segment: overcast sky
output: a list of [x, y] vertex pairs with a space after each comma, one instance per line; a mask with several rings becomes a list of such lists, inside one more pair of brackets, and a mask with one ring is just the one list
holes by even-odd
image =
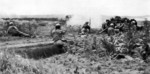
[[[94, 27], [100, 26], [98, 25], [101, 23], [103, 22], [99, 20], [102, 18], [98, 16], [103, 15], [113, 15], [130, 16], [139, 16], [150, 15], [150, 0], [0, 0], [0, 15], [13, 15], [11, 14], [20, 15], [41, 15], [58, 14], [75, 14], [85, 15], [92, 18], [92, 22]], [[76, 17], [75, 19], [77, 19]], [[75, 20], [74, 22], [76, 22]]]
[[102, 14], [111, 15], [133, 15], [137, 16], [144, 15], [150, 15], [150, 0], [0, 0], [0, 14], [10, 14], [25, 15], [29, 15], [46, 14], [75, 14], [94, 15]]

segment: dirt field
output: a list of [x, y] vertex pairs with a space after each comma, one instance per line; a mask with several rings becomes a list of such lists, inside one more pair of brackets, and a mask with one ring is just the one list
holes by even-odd
[[[16, 37], [8, 36], [0, 37], [0, 42], [1, 40], [0, 47], [1, 48], [0, 55], [0, 73], [7, 74], [150, 74], [150, 70], [149, 63], [150, 62], [146, 63], [139, 57], [135, 57], [135, 58], [128, 56], [122, 59], [112, 59], [112, 57], [108, 54], [107, 53], [107, 48], [111, 50], [112, 49], [114, 49], [111, 43], [111, 41], [113, 42], [121, 40], [125, 38], [126, 38], [126, 36], [122, 37], [123, 36], [117, 36], [108, 37], [107, 35], [103, 34], [98, 35], [94, 34], [90, 34], [89, 36], [79, 35], [76, 34], [78, 33], [69, 33], [70, 31], [65, 35], [65, 39], [71, 41], [66, 43], [65, 43], [67, 51], [60, 51], [64, 49], [59, 44], [58, 48], [55, 47], [51, 37], [50, 36], [50, 30], [53, 28], [52, 25], [55, 22], [50, 22], [44, 26], [38, 27], [37, 32], [37, 37], [35, 38]], [[105, 48], [101, 40], [105, 37], [106, 41]], [[119, 47], [115, 46], [116, 50]], [[108, 46], [107, 44], [108, 41]], [[46, 51], [46, 56], [45, 54]], [[24, 54], [26, 55], [21, 55]]]

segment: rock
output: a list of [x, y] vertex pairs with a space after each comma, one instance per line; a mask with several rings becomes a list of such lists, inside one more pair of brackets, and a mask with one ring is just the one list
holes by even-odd
[[55, 43], [58, 44], [62, 44], [64, 43], [60, 40], [59, 40]]
[[121, 59], [122, 63], [123, 62], [129, 61], [126, 59]]
[[135, 60], [131, 57], [126, 55], [125, 58], [130, 61]]

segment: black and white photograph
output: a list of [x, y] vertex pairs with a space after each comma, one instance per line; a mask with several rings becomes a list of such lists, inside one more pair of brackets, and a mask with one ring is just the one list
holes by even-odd
[[0, 74], [150, 74], [150, 11], [150, 0], [0, 0]]

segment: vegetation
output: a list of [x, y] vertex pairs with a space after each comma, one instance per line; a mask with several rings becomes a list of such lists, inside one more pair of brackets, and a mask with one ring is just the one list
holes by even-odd
[[[67, 52], [43, 58], [39, 55], [37, 60], [36, 58], [36, 60], [32, 58], [28, 54], [24, 55], [29, 57], [25, 58], [21, 55], [15, 52], [18, 50], [22, 50], [20, 49], [1, 49], [0, 52], [0, 73], [5, 74], [148, 74], [150, 73], [149, 68], [150, 70], [149, 63], [149, 46], [147, 46], [149, 42], [149, 36], [148, 29], [144, 29], [143, 31], [138, 31], [132, 32], [134, 31], [127, 31], [129, 32], [109, 36], [105, 34], [97, 35], [95, 30], [89, 35], [78, 35], [79, 31], [80, 31], [80, 27], [68, 26], [70, 27], [67, 27], [68, 32], [65, 36], [65, 37], [67, 41], [63, 43], [67, 46]], [[37, 48], [33, 51], [29, 48], [25, 48], [25, 50], [32, 51], [32, 55], [42, 52], [42, 57], [44, 54], [43, 49], [45, 51], [48, 53], [46, 54], [57, 52], [57, 51], [46, 50], [49, 48], [44, 48], [40, 46], [43, 50], [39, 49]], [[46, 22], [40, 22], [40, 26], [37, 27], [41, 27], [47, 30], [47, 25], [42, 25], [45, 24], [49, 24]], [[27, 23], [34, 24], [34, 23], [39, 24], [39, 22], [31, 21]], [[17, 25], [20, 25], [20, 20], [19, 20]], [[119, 56], [124, 56], [120, 58], [116, 58]], [[8, 38], [5, 42], [10, 41]], [[43, 38], [37, 38], [37, 40], [41, 39]], [[29, 27], [32, 28], [33, 24]], [[55, 23], [51, 23], [51, 25], [53, 24]], [[144, 28], [148, 28], [147, 26]], [[46, 39], [46, 35], [44, 38]], [[11, 39], [14, 40], [15, 42], [15, 39]]]

